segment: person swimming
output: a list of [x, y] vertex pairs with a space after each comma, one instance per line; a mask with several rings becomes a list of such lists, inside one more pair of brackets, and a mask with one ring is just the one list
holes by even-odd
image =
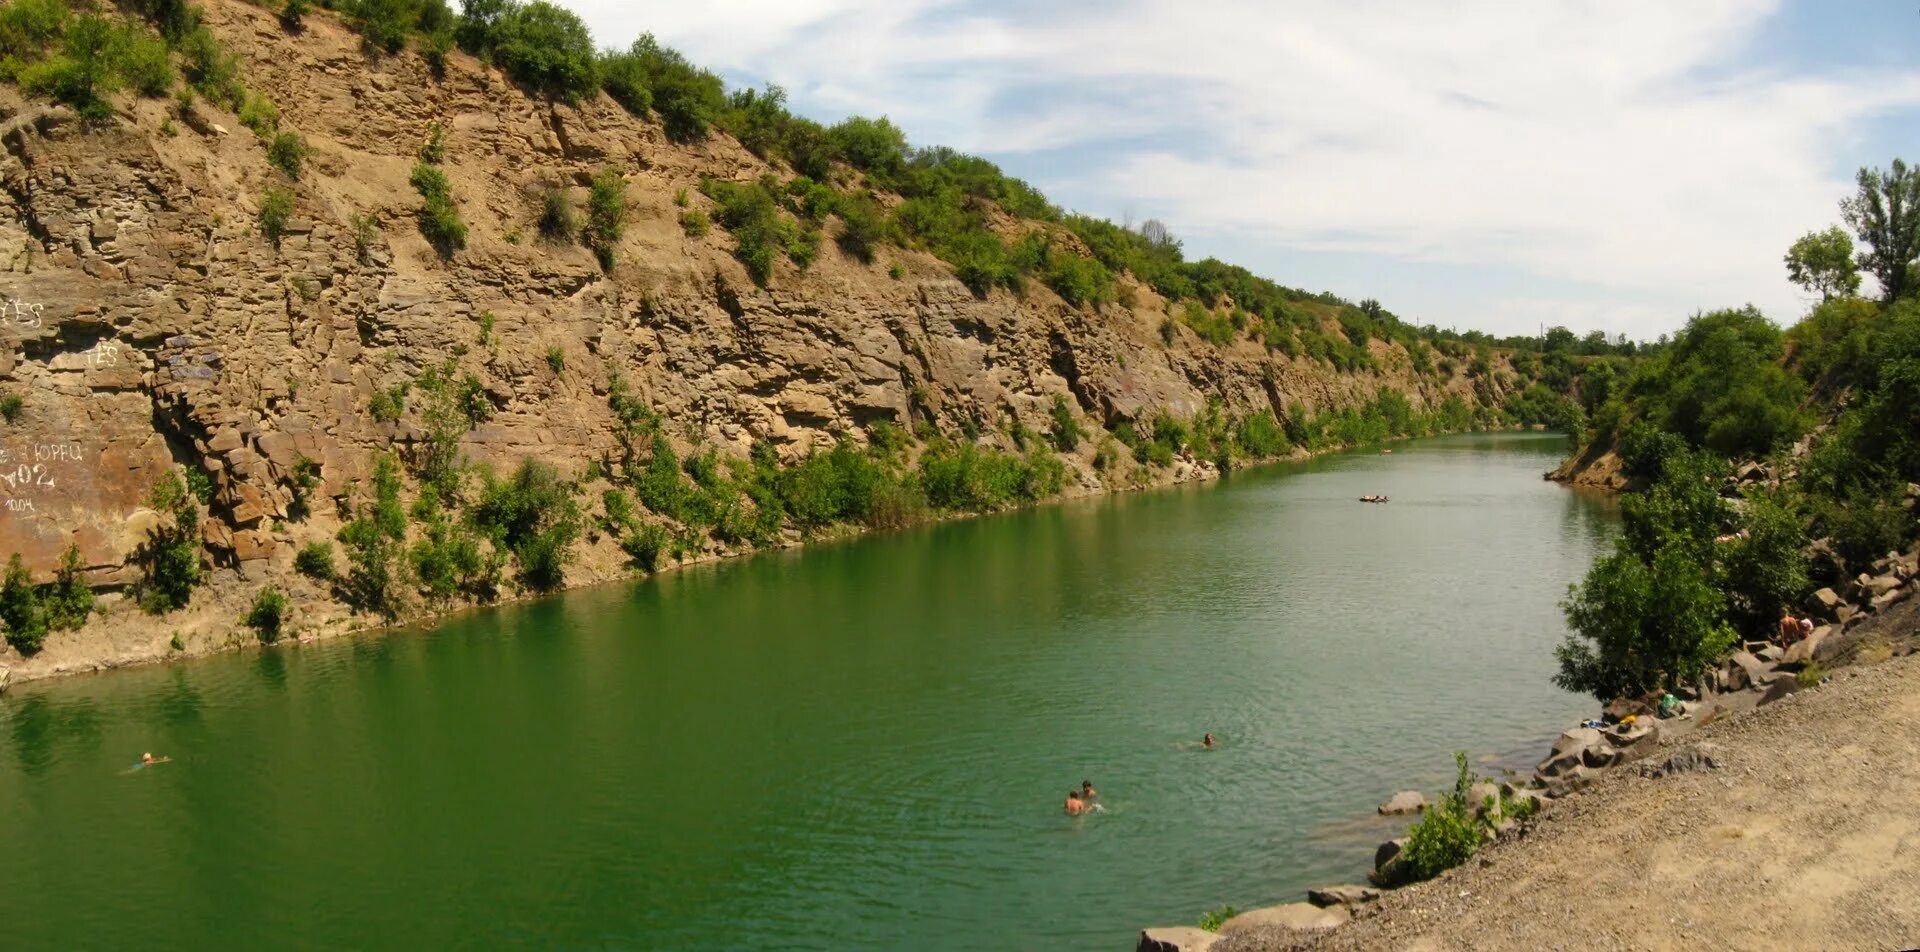
[[1205, 749], [1212, 749], [1217, 745], [1212, 734], [1209, 732], [1204, 735], [1201, 746]]
[[1090, 801], [1098, 797], [1098, 794], [1090, 780], [1083, 780], [1081, 787], [1081, 796], [1083, 800]]
[[161, 757], [157, 758], [150, 752], [145, 752], [141, 758], [141, 765], [152, 765], [162, 763], [170, 762], [171, 757]]
[[1083, 815], [1086, 810], [1086, 805], [1081, 799], [1079, 790], [1070, 788], [1066, 795], [1065, 812], [1070, 816], [1076, 816]]

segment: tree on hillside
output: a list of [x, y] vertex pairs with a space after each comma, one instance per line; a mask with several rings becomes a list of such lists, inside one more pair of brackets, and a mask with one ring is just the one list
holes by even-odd
[[1820, 294], [1823, 302], [1856, 294], [1862, 281], [1855, 264], [1853, 242], [1842, 228], [1835, 226], [1822, 231], [1808, 233], [1793, 243], [1784, 259], [1791, 281], [1811, 292]]
[[1859, 256], [1859, 264], [1877, 278], [1885, 300], [1895, 300], [1915, 290], [1920, 284], [1920, 275], [1915, 275], [1915, 259], [1920, 256], [1920, 170], [1910, 169], [1901, 159], [1894, 159], [1889, 169], [1863, 168], [1857, 174], [1858, 194], [1841, 202], [1843, 218], [1868, 249]]

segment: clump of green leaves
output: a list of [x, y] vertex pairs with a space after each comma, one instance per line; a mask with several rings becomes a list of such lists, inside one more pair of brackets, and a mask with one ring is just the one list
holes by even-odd
[[268, 159], [271, 164], [292, 179], [299, 179], [307, 153], [307, 148], [303, 140], [296, 132], [284, 131], [276, 134], [272, 139], [268, 147]]
[[332, 581], [336, 576], [332, 545], [328, 542], [316, 540], [308, 543], [300, 548], [295, 556], [294, 567], [300, 574], [317, 581]]
[[17, 422], [24, 409], [25, 403], [24, 398], [17, 394], [8, 394], [0, 397], [0, 418], [10, 424]]
[[156, 482], [148, 497], [147, 506], [159, 514], [159, 520], [149, 531], [149, 538], [136, 549], [133, 561], [142, 568], [142, 576], [134, 585], [135, 600], [150, 614], [160, 614], [186, 607], [193, 591], [203, 580], [200, 545], [199, 502], [178, 475], [169, 472]]
[[582, 529], [575, 484], [563, 478], [550, 464], [525, 458], [508, 479], [497, 479], [489, 472], [483, 472], [483, 489], [470, 514], [475, 526], [492, 541], [496, 549], [511, 553], [519, 565], [521, 581], [535, 591], [550, 591], [562, 585], [566, 566], [572, 559], [572, 545]]
[[269, 586], [258, 593], [244, 621], [247, 626], [253, 629], [260, 642], [271, 645], [279, 640], [282, 632], [288, 605], [286, 596], [276, 588]]
[[277, 187], [269, 187], [262, 197], [258, 216], [262, 232], [272, 244], [278, 245], [285, 233], [286, 226], [294, 210], [294, 196], [289, 190]]
[[1470, 790], [1474, 782], [1465, 752], [1456, 752], [1457, 775], [1454, 789], [1428, 808], [1409, 830], [1406, 846], [1400, 855], [1408, 865], [1413, 881], [1425, 881], [1464, 863], [1487, 841], [1487, 831], [1470, 800]]
[[606, 168], [593, 177], [589, 193], [587, 222], [585, 233], [586, 241], [604, 270], [612, 270], [616, 247], [621, 237], [628, 207], [625, 195], [626, 182], [616, 169]]
[[1237, 910], [1232, 905], [1224, 905], [1217, 908], [1203, 913], [1198, 920], [1198, 927], [1208, 932], [1217, 932], [1224, 923], [1238, 915]]
[[396, 619], [404, 606], [393, 562], [406, 533], [407, 514], [400, 501], [401, 483], [397, 465], [391, 455], [382, 454], [376, 458], [373, 479], [374, 498], [361, 507], [356, 517], [341, 528], [337, 537], [345, 548], [349, 567], [346, 576], [339, 581], [338, 594], [355, 610], [378, 615], [388, 620]]
[[414, 166], [410, 182], [423, 199], [423, 205], [417, 215], [422, 234], [443, 257], [450, 257], [466, 246], [468, 234], [467, 226], [460, 215], [454, 199], [451, 184], [440, 167], [422, 160]]
[[539, 233], [549, 241], [565, 243], [573, 241], [580, 231], [577, 214], [569, 197], [564, 189], [553, 187], [543, 193], [541, 215], [538, 222]]

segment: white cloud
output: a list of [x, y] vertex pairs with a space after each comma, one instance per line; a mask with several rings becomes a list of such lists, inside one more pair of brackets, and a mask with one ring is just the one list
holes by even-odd
[[[1754, 302], [1785, 318], [1803, 303], [1783, 279], [1778, 257], [1796, 234], [1829, 223], [1850, 183], [1835, 171], [1854, 130], [1875, 116], [1920, 105], [1920, 72], [1796, 75], [1738, 59], [1778, 4], [1772, 0], [1623, 0], [1517, 4], [1502, 0], [1438, 4], [1418, 0], [1017, 5], [1003, 10], [929, 0], [839, 0], [810, 4], [726, 1], [637, 12], [623, 4], [587, 3], [580, 9], [602, 38], [626, 38], [649, 28], [703, 64], [784, 83], [811, 109], [892, 115], [915, 139], [1000, 155], [1049, 191], [1064, 190], [1095, 212], [1157, 215], [1188, 235], [1253, 234], [1258, 248], [1365, 255], [1382, 268], [1429, 262], [1530, 276], [1524, 292], [1489, 277], [1488, 306], [1473, 313], [1432, 313], [1416, 300], [1390, 301], [1403, 315], [1508, 331], [1531, 327], [1541, 306], [1563, 306], [1569, 322], [1652, 337], [1699, 307]], [[1067, 149], [1072, 163], [1021, 170], [1020, 152]], [[1312, 275], [1274, 275], [1290, 283], [1315, 286]], [[1543, 298], [1539, 282], [1567, 288]]]

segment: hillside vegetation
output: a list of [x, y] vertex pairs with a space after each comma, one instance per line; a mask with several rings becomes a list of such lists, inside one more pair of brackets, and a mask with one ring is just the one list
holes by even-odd
[[[1914, 540], [1920, 461], [1920, 283], [1914, 279], [1920, 250], [1920, 175], [1898, 159], [1887, 169], [1861, 169], [1855, 193], [1840, 204], [1845, 225], [1807, 234], [1784, 257], [1790, 278], [1820, 300], [1785, 332], [1751, 308], [1699, 314], [1629, 371], [1596, 410], [1581, 461], [1617, 456], [1624, 476], [1641, 489], [1625, 501], [1626, 529], [1614, 554], [1598, 563], [1566, 603], [1576, 635], [1560, 648], [1561, 684], [1607, 699], [1687, 684], [1726, 657], [1741, 641], [1770, 638], [1782, 610], [1800, 611], [1815, 588], [1844, 586]], [[1862, 270], [1873, 277], [1878, 297], [1860, 297]]]
[[886, 118], [820, 123], [792, 114], [778, 89], [734, 90], [650, 37], [602, 52], [574, 14], [545, 3], [365, 3], [261, 9], [230, 0], [101, 4], [22, 0], [0, 9], [0, 97], [9, 119], [4, 227], [19, 295], [47, 315], [12, 327], [0, 436], [53, 458], [59, 476], [0, 516], [22, 544], [18, 618], [40, 618], [67, 560], [106, 598], [52, 635], [27, 621], [14, 647], [38, 671], [390, 620], [848, 531], [1212, 475], [1251, 461], [1427, 433], [1528, 424], [1576, 431], [1635, 345], [1556, 328], [1541, 341], [1413, 326], [1379, 305], [1292, 289], [1215, 260], [1190, 261], [1160, 222], [1129, 228], [1064, 211], [987, 161], [939, 147], [914, 148]]

